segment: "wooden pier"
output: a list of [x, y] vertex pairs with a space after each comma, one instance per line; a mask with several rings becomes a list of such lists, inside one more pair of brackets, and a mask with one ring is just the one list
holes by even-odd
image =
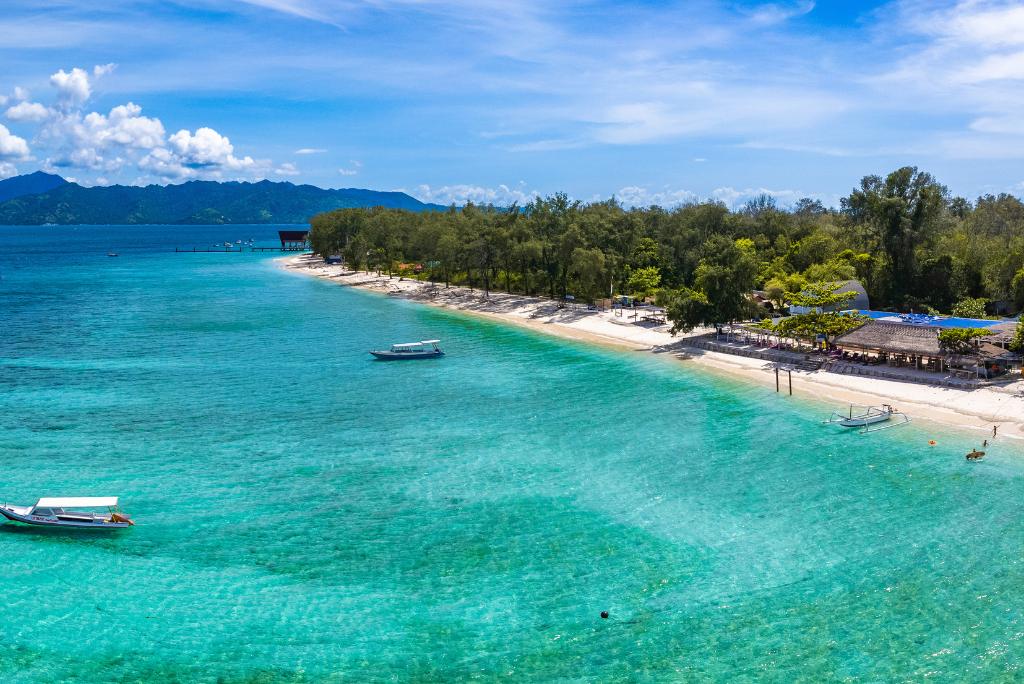
[[227, 247], [209, 248], [199, 248], [195, 247], [189, 248], [182, 248], [176, 247], [174, 252], [185, 253], [240, 253], [244, 250], [240, 247], [236, 249]]
[[220, 247], [202, 248], [198, 247], [186, 248], [175, 247], [175, 252], [180, 253], [240, 253], [245, 251], [256, 252], [299, 252], [308, 251], [308, 248], [293, 248], [289, 247], [285, 248], [273, 246], [273, 247], [243, 247], [234, 248]]

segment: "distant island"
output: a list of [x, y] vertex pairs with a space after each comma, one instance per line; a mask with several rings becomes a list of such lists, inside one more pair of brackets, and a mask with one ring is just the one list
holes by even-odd
[[239, 224], [304, 223], [314, 214], [335, 209], [365, 207], [381, 207], [414, 211], [445, 210], [441, 205], [424, 203], [403, 192], [389, 192], [350, 188], [328, 189], [285, 182], [230, 182], [192, 181], [177, 185], [84, 187], [52, 174], [37, 172], [0, 181], [0, 225], [87, 224], [131, 225], [136, 224]]

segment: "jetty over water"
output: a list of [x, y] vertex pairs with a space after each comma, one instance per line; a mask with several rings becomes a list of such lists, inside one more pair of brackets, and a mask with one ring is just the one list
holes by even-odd
[[278, 230], [280, 246], [254, 245], [252, 241], [246, 242], [237, 241], [234, 243], [226, 242], [222, 245], [214, 245], [210, 247], [176, 247], [174, 252], [185, 253], [240, 253], [245, 251], [256, 252], [298, 252], [307, 251], [310, 247], [308, 239], [309, 230]]

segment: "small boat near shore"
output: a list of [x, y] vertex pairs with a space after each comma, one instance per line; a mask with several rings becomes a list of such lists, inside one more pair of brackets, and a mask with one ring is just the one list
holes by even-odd
[[[135, 524], [128, 515], [120, 511], [118, 504], [118, 497], [53, 497], [40, 499], [32, 506], [16, 506], [5, 503], [0, 508], [0, 514], [8, 520], [31, 525], [50, 527], [88, 529], [114, 529], [131, 527]], [[106, 508], [106, 513], [100, 513], [93, 510], [77, 510], [81, 509], [99, 509]]]
[[369, 353], [379, 360], [405, 360], [438, 358], [444, 356], [444, 352], [439, 347], [440, 340], [422, 340], [424, 341], [409, 343], [393, 344], [389, 350], [371, 350]]
[[[866, 407], [854, 405], [850, 405], [849, 409], [846, 413], [835, 412], [823, 422], [827, 424], [837, 424], [843, 427], [860, 428], [859, 432], [866, 433], [910, 423], [910, 417], [888, 404], [883, 404], [879, 406], [870, 406]], [[879, 425], [891, 422], [891, 424]]]

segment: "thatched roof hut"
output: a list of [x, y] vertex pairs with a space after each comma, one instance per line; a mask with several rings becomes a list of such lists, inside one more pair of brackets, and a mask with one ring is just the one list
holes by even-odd
[[834, 344], [839, 347], [866, 351], [892, 353], [936, 358], [943, 355], [938, 339], [938, 327], [911, 325], [870, 320], [859, 327], [836, 338]]

